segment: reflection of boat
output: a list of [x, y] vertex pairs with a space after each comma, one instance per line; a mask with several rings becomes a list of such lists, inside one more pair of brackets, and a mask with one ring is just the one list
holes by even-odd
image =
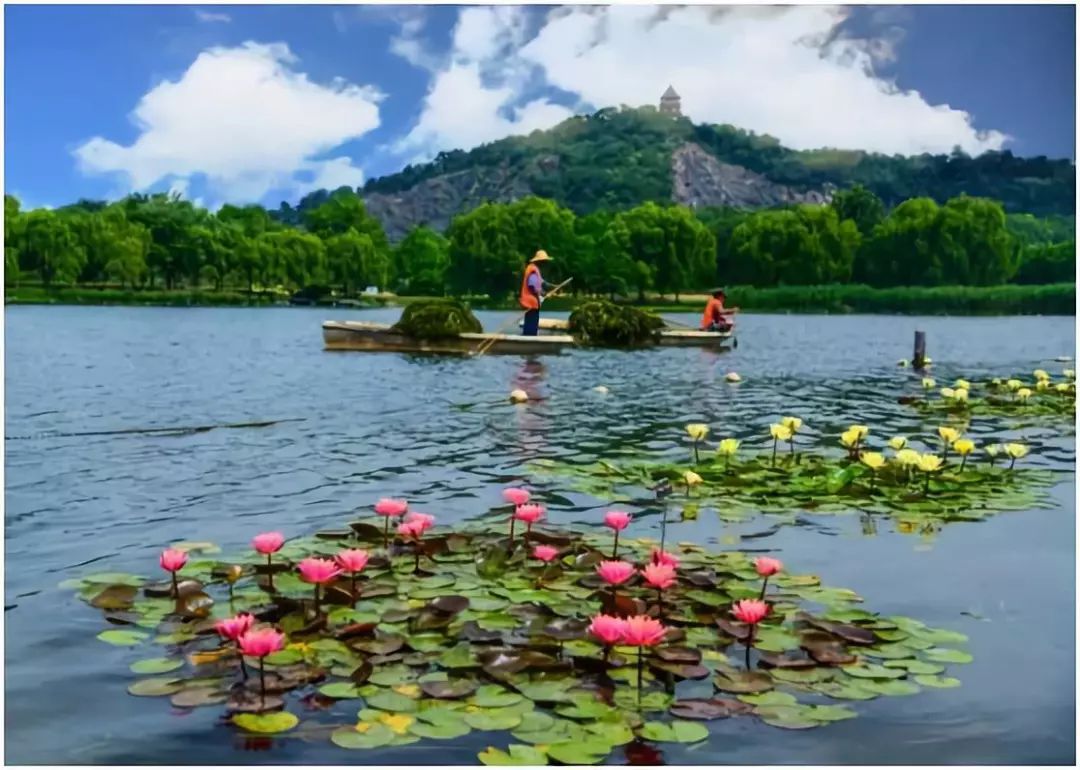
[[[544, 333], [536, 336], [484, 333], [461, 333], [455, 337], [435, 340], [423, 340], [397, 332], [388, 324], [353, 321], [325, 321], [322, 326], [325, 349], [332, 350], [415, 352], [454, 354], [465, 354], [477, 351], [486, 340], [495, 340], [485, 347], [484, 353], [505, 354], [557, 353], [566, 348], [578, 345], [576, 340], [566, 332], [568, 322], [555, 319], [541, 319], [541, 329]], [[694, 330], [665, 329], [660, 332], [657, 347], [699, 347], [720, 348], [727, 347], [734, 342], [733, 332], [705, 332]]]
[[[709, 332], [692, 329], [674, 329], [669, 327], [661, 330], [658, 345], [664, 347], [726, 347], [734, 343], [734, 331], [720, 332]], [[564, 319], [541, 318], [539, 324], [540, 331], [546, 333], [558, 333], [565, 334], [569, 332], [569, 321]]]

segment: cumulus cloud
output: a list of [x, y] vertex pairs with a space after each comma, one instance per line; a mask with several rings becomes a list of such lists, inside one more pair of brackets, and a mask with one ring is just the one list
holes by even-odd
[[662, 17], [647, 6], [571, 8], [554, 12], [537, 35], [519, 53], [542, 69], [549, 84], [570, 91], [596, 107], [654, 102], [670, 82], [681, 95], [684, 113], [698, 122], [726, 123], [772, 135], [794, 149], [837, 147], [896, 153], [947, 152], [957, 145], [971, 154], [1002, 147], [1007, 137], [998, 131], [976, 131], [969, 113], [943, 105], [930, 105], [917, 91], [904, 91], [875, 74], [875, 65], [895, 57], [896, 32], [868, 39], [847, 38], [838, 31], [849, 10], [822, 6], [725, 9], [721, 15], [706, 7], [665, 8]]
[[[440, 150], [467, 149], [513, 134], [526, 134], [537, 129], [549, 128], [570, 116], [572, 111], [544, 97], [524, 98], [533, 66], [516, 54], [525, 40], [527, 18], [522, 8], [513, 6], [474, 7], [462, 9], [454, 29], [451, 50], [441, 61], [425, 61], [425, 67], [434, 72], [415, 127], [394, 148], [397, 152], [415, 154], [414, 160], [428, 159]], [[410, 61], [419, 60], [412, 51], [399, 44], [391, 49]], [[412, 47], [418, 45], [415, 28], [410, 35], [405, 28], [397, 40], [409, 40]]]
[[[871, 34], [853, 38], [843, 27], [851, 9], [823, 6], [612, 6], [566, 6], [549, 12], [532, 34], [525, 9], [518, 7], [472, 7], [461, 10], [450, 51], [434, 69], [429, 91], [414, 129], [399, 146], [428, 151], [460, 147], [466, 149], [504, 136], [553, 126], [572, 112], [545, 97], [551, 86], [576, 97], [581, 110], [620, 105], [655, 104], [669, 83], [681, 94], [684, 113], [697, 122], [724, 123], [772, 135], [796, 150], [828, 147], [908, 154], [949, 151], [957, 145], [970, 154], [1001, 148], [1009, 137], [997, 131], [975, 129], [972, 115], [948, 105], [932, 105], [917, 91], [905, 91], [877, 73], [881, 65], [895, 60], [904, 34], [896, 13], [873, 19]], [[417, 38], [403, 33], [413, 47], [398, 54], [417, 59]]]
[[187, 190], [192, 177], [204, 177], [209, 191], [231, 201], [258, 201], [272, 189], [302, 190], [310, 186], [309, 178], [328, 183], [358, 185], [363, 181], [363, 172], [344, 156], [326, 160], [322, 156], [348, 141], [361, 137], [379, 125], [379, 91], [337, 79], [328, 84], [317, 84], [297, 69], [298, 61], [285, 44], [261, 44], [250, 42], [234, 48], [217, 47], [203, 51], [177, 81], [161, 82], [142, 97], [132, 115], [140, 135], [128, 146], [97, 136], [77, 147], [74, 153], [84, 173], [120, 175], [130, 190], [141, 191], [166, 181], [175, 189]]
[[204, 23], [228, 23], [232, 21], [231, 16], [225, 13], [217, 12], [209, 12], [197, 9], [196, 8], [195, 15], [197, 20]]

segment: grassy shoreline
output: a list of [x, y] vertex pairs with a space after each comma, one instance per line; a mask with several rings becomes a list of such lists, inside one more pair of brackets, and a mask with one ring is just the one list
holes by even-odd
[[[833, 314], [864, 313], [930, 315], [1075, 315], [1075, 284], [1038, 285], [906, 287], [878, 289], [860, 285], [753, 287], [729, 287], [727, 304], [745, 312]], [[261, 295], [238, 291], [100, 289], [89, 287], [65, 287], [47, 291], [37, 286], [5, 289], [5, 305], [53, 305], [211, 307], [267, 307], [287, 305], [289, 300], [279, 295], [265, 294]], [[642, 307], [659, 312], [701, 312], [707, 295], [686, 293], [677, 301], [649, 295]], [[341, 307], [369, 308], [403, 306], [427, 298], [381, 296], [350, 301]], [[471, 298], [468, 302], [477, 309], [510, 310], [518, 308], [514, 301]], [[545, 303], [546, 310], [570, 311], [583, 298], [559, 297]], [[326, 308], [334, 307], [333, 303], [319, 303]]]

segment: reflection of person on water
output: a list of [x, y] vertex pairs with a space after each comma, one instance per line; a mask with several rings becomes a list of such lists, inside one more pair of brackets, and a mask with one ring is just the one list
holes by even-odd
[[539, 327], [540, 309], [544, 299], [543, 289], [552, 285], [543, 280], [538, 264], [552, 259], [543, 250], [539, 250], [527, 264], [523, 278], [519, 300], [521, 305], [525, 310], [522, 334], [530, 336], [537, 336]]
[[725, 309], [724, 302], [726, 295], [722, 287], [713, 291], [704, 311], [700, 327], [702, 331], [714, 331], [725, 332], [730, 331], [733, 325], [733, 319], [731, 315], [734, 311]]

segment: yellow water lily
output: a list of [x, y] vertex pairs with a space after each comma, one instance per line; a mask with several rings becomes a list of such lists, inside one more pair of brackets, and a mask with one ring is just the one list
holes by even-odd
[[994, 377], [991, 381], [991, 385], [994, 387], [999, 387], [1001, 386], [1003, 382], [1001, 378]]
[[781, 419], [781, 424], [789, 429], [792, 433], [796, 433], [801, 427], [803, 423], [801, 418], [788, 416]]
[[1070, 385], [1066, 383], [1059, 383], [1055, 386], [1055, 390], [1060, 393], [1068, 393], [1070, 390]]
[[976, 445], [973, 440], [961, 438], [953, 442], [953, 448], [962, 458], [960, 473], [964, 470], [968, 456], [974, 451]]
[[686, 425], [685, 428], [690, 438], [696, 441], [701, 441], [705, 439], [709, 431], [708, 425], [700, 423], [695, 423]]
[[895, 458], [897, 462], [903, 466], [915, 466], [919, 464], [920, 453], [915, 450], [906, 448], [897, 451]]
[[1011, 459], [1009, 468], [1011, 471], [1015, 464], [1016, 460], [1024, 457], [1029, 453], [1029, 449], [1026, 445], [1018, 443], [1008, 443], [1004, 445], [1004, 451]]
[[793, 432], [786, 426], [782, 424], [772, 424], [770, 427], [770, 434], [774, 440], [772, 454], [772, 464], [775, 466], [777, 445], [779, 441], [792, 441]]
[[856, 431], [849, 429], [840, 434], [840, 443], [845, 447], [849, 449], [853, 449], [858, 445], [860, 438], [860, 434]]
[[732, 456], [737, 452], [741, 442], [739, 440], [732, 438], [725, 438], [719, 442], [718, 451], [721, 455]]
[[922, 379], [922, 387], [927, 390], [932, 390], [936, 385], [935, 379], [926, 377]]
[[415, 717], [409, 714], [398, 713], [393, 714], [383, 712], [378, 718], [381, 723], [385, 725], [397, 735], [403, 735], [407, 733], [408, 729], [415, 721]]
[[918, 468], [925, 474], [924, 495], [929, 493], [930, 478], [931, 474], [940, 470], [943, 465], [943, 459], [937, 455], [931, 454], [921, 454], [918, 460]]
[[967, 403], [969, 396], [969, 390], [962, 388], [957, 388], [954, 392], [953, 396], [953, 400], [958, 403]]
[[859, 439], [863, 439], [867, 437], [869, 432], [868, 426], [862, 425], [851, 425], [848, 430], [855, 431], [858, 435]]
[[1032, 393], [1031, 389], [1027, 388], [1022, 388], [1016, 391], [1016, 396], [1019, 400], [1023, 401], [1027, 401], [1031, 397]]
[[410, 698], [419, 698], [421, 693], [421, 689], [418, 684], [409, 683], [395, 686], [391, 689], [395, 692]]
[[1040, 379], [1036, 382], [1035, 389], [1039, 392], [1049, 390], [1052, 384], [1049, 379]]
[[954, 387], [959, 389], [970, 390], [971, 386], [970, 382], [962, 378], [955, 380]]
[[997, 457], [1001, 452], [1003, 448], [1000, 444], [991, 444], [984, 447], [984, 451], [989, 458], [990, 466], [993, 467]]
[[1042, 369], [1036, 369], [1033, 373], [1034, 378], [1037, 380], [1049, 380], [1050, 376], [1048, 372]]
[[687, 495], [689, 496], [691, 488], [702, 483], [703, 479], [700, 475], [693, 471], [688, 470], [684, 472], [683, 477], [684, 482], [687, 488]]
[[720, 441], [717, 452], [725, 458], [725, 471], [727, 470], [731, 459], [736, 453], [740, 445], [740, 441], [733, 438], [726, 438]]
[[938, 434], [942, 439], [946, 446], [946, 447], [960, 438], [960, 432], [952, 427], [944, 426], [939, 426], [937, 430]]
[[874, 472], [885, 466], [886, 461], [881, 453], [872, 451], [870, 452], [863, 452], [860, 456], [860, 461]]
[[1011, 391], [1016, 391], [1020, 389], [1023, 385], [1021, 381], [1017, 379], [1009, 379], [1006, 383], [1006, 387]]
[[942, 458], [933, 454], [920, 454], [918, 461], [918, 466], [920, 470], [926, 473], [931, 473], [940, 470], [943, 464]]
[[1070, 380], [1075, 379], [1075, 370], [1071, 369], [1063, 369], [1063, 375], [1065, 378]]
[[940, 394], [943, 399], [950, 400], [954, 398], [955, 394], [955, 389], [948, 387], [944, 387], [940, 389]]
[[887, 441], [890, 447], [897, 452], [905, 448], [907, 444], [907, 438], [902, 436], [896, 436]]
[[700, 459], [698, 449], [698, 444], [708, 435], [709, 429], [706, 424], [698, 423], [685, 425], [685, 430], [693, 441], [693, 447], [695, 463], [699, 463]]
[[741, 381], [741, 376], [736, 372], [730, 372], [726, 374], [725, 379], [729, 382], [733, 383], [737, 383]]

